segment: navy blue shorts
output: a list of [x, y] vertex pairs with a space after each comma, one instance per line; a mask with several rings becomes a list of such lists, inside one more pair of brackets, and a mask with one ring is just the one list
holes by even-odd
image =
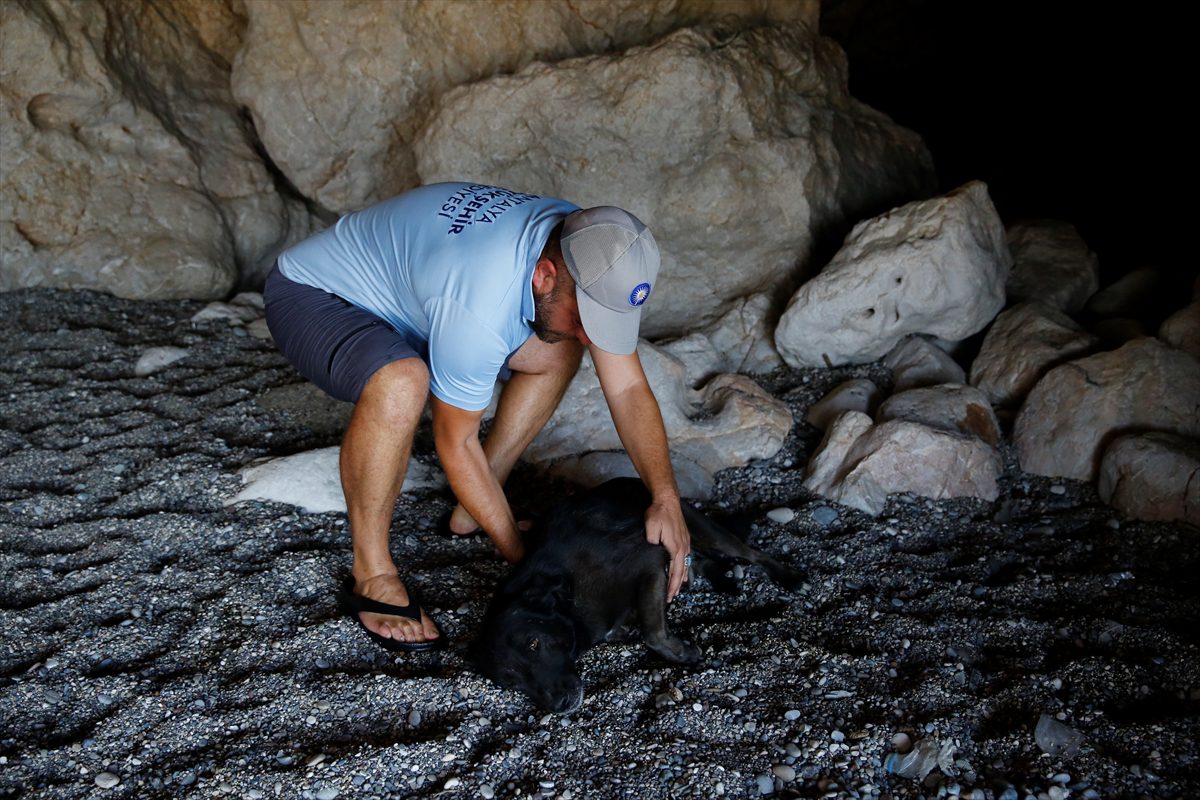
[[[416, 357], [428, 363], [428, 347], [423, 341], [411, 341], [381, 318], [327, 291], [290, 280], [275, 265], [267, 277], [263, 292], [267, 325], [277, 346], [299, 373], [335, 399], [356, 402], [369, 379], [377, 370], [394, 361]], [[507, 359], [497, 376], [500, 381], [509, 379], [512, 374]]]
[[407, 358], [424, 358], [424, 343], [409, 341], [382, 319], [329, 292], [289, 280], [275, 266], [266, 278], [263, 294], [267, 324], [277, 346], [298, 372], [334, 398], [355, 403], [370, 377], [379, 369], [391, 362]]

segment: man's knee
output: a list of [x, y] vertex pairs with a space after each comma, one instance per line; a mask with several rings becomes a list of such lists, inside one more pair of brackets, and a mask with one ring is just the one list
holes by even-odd
[[424, 362], [417, 358], [406, 358], [388, 363], [376, 371], [368, 380], [359, 397], [359, 404], [369, 403], [388, 416], [399, 421], [418, 418], [422, 412], [429, 392], [429, 370]]

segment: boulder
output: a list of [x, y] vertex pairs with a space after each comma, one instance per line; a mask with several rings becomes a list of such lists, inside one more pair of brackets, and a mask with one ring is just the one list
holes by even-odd
[[784, 365], [775, 348], [771, 334], [770, 298], [765, 292], [735, 300], [726, 314], [699, 331], [678, 339], [660, 342], [660, 346], [686, 363], [689, 373], [689, 381], [693, 387], [698, 386], [714, 375], [723, 372], [750, 373], [768, 373]]
[[915, 422], [934, 428], [975, 436], [990, 445], [995, 446], [999, 444], [1001, 437], [999, 422], [988, 400], [981, 391], [973, 387], [953, 384], [946, 384], [908, 390], [891, 396], [880, 406], [876, 415], [877, 422], [899, 419]]
[[1200, 357], [1200, 297], [1192, 301], [1189, 305], [1175, 312], [1162, 323], [1158, 332], [1158, 337], [1169, 345], [1189, 353], [1194, 356]]
[[[732, 30], [761, 21], [795, 21], [817, 26], [818, 0], [742, 0], [734, 5], [720, 0], [616, 0], [612, 2], [525, 2], [518, 0], [442, 0], [425, 3], [353, 2], [346, 0], [245, 0], [246, 42], [233, 63], [232, 86], [235, 96], [249, 111], [268, 153], [293, 185], [328, 211], [341, 215], [421, 184], [411, 143], [438, 97], [452, 87], [515, 72], [536, 60], [555, 62], [572, 56], [620, 50], [653, 40], [673, 29], [720, 16]], [[491, 153], [496, 137], [515, 134], [500, 123], [469, 142], [469, 149]], [[530, 124], [576, 114], [574, 107], [546, 106]], [[466, 169], [452, 178], [478, 180], [486, 176]], [[505, 117], [501, 100], [494, 112]]]
[[811, 406], [806, 416], [806, 422], [821, 430], [825, 430], [845, 411], [856, 411], [869, 415], [873, 414], [881, 398], [880, 389], [870, 379], [859, 378], [846, 381], [840, 384]]
[[1085, 355], [1096, 347], [1099, 341], [1087, 333], [1068, 316], [1055, 308], [1039, 301], [1031, 301], [1016, 305], [1000, 314], [986, 334], [979, 352], [971, 366], [970, 383], [980, 389], [990, 402], [1001, 407], [1017, 407], [1045, 372], [1059, 364]]
[[1155, 267], [1143, 267], [1127, 273], [1092, 296], [1085, 305], [1085, 310], [1092, 315], [1103, 318], [1137, 318], [1153, 307], [1164, 283], [1164, 277], [1161, 270]]
[[1105, 443], [1118, 435], [1138, 430], [1168, 432], [1200, 438], [1200, 359], [1148, 337], [1129, 342], [1117, 351], [1102, 353], [1063, 364], [1049, 371], [1031, 390], [1015, 422], [1013, 437], [1022, 470], [1037, 474], [1091, 481], [1096, 477]]
[[1099, 288], [1098, 258], [1088, 247], [1074, 226], [1066, 222], [1050, 220], [1020, 222], [1008, 227], [1007, 234], [1013, 265], [1007, 284], [1008, 302], [1039, 301], [1067, 312], [1078, 312]]
[[[346, 512], [346, 506], [340, 480], [339, 459], [339, 447], [334, 446], [256, 462], [238, 471], [243, 485], [238, 493], [225, 501], [226, 505], [255, 500], [283, 503], [296, 506], [307, 513]], [[401, 492], [440, 490], [448, 486], [444, 473], [436, 466], [428, 465], [417, 459], [411, 458]]]
[[921, 336], [910, 336], [899, 343], [883, 358], [883, 365], [892, 370], [893, 391], [899, 392], [918, 387], [952, 383], [966, 383], [966, 373], [949, 354]]
[[531, 65], [514, 74], [494, 77], [444, 93], [415, 144], [418, 172], [423, 183], [463, 177], [566, 198], [583, 206], [615, 203], [633, 212], [653, 230], [662, 254], [662, 270], [643, 319], [642, 335], [653, 339], [690, 333], [726, 314], [736, 300], [764, 290], [774, 295], [790, 291], [813, 256], [817, 232], [841, 228], [869, 213], [933, 191], [931, 161], [920, 138], [848, 96], [845, 57], [836, 45], [802, 25], [758, 26], [735, 33], [711, 25], [675, 31], [652, 45], [614, 54]]
[[[205, 43], [192, 24], [201, 18], [195, 3], [128, 3], [117, 0], [48, 0], [34, 4], [5, 4], [0, 17], [0, 41], [4, 41], [0, 75], [0, 290], [32, 286], [92, 289], [136, 299], [188, 298], [211, 299], [223, 296], [241, 279], [251, 282], [264, 276], [278, 249], [310, 232], [310, 218], [301, 203], [284, 199], [258, 153], [228, 88], [228, 63]], [[208, 35], [220, 36], [218, 23]]]
[[830, 499], [873, 515], [883, 512], [888, 494], [906, 492], [935, 499], [955, 497], [975, 497], [991, 501], [998, 497], [998, 481], [1003, 469], [1002, 460], [995, 449], [978, 438], [940, 430], [904, 420], [891, 420], [872, 427], [855, 440], [836, 470], [821, 469], [826, 474], [835, 476], [829, 481], [806, 480], [805, 487]]
[[775, 343], [783, 359], [793, 367], [831, 366], [876, 361], [909, 334], [929, 334], [956, 342], [984, 328], [1004, 305], [1004, 287], [1011, 263], [1003, 228], [983, 182], [972, 182], [940, 198], [908, 204], [856, 226], [826, 269], [795, 292], [776, 328]]
[[848, 410], [835, 417], [807, 465], [803, 485], [807, 490], [829, 497], [835, 483], [842, 477], [841, 468], [851, 448], [874, 425], [871, 417], [859, 411]]
[[1101, 498], [1129, 517], [1145, 520], [1184, 521], [1200, 527], [1200, 441], [1162, 433], [1125, 435], [1112, 442], [1105, 451], [1101, 463], [1098, 481], [1098, 491]]
[[[786, 405], [770, 396], [747, 377], [729, 374], [716, 376], [697, 391], [689, 385], [685, 364], [645, 340], [639, 343], [638, 354], [659, 404], [675, 464], [692, 463], [710, 478], [716, 471], [776, 455], [792, 425], [792, 417]], [[559, 409], [524, 454], [525, 460], [544, 467], [567, 457], [576, 458], [592, 452], [618, 451], [622, 448], [589, 357], [585, 356], [579, 371], [568, 388]]]

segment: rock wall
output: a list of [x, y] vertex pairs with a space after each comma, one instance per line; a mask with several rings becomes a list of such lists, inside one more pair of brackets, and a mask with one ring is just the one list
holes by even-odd
[[310, 232], [310, 219], [302, 204], [280, 192], [229, 89], [229, 67], [219, 50], [210, 49], [191, 21], [206, 22], [207, 35], [227, 43], [236, 18], [221, 19], [222, 3], [31, 0], [0, 5], [0, 290], [39, 285], [100, 290], [131, 298], [211, 298], [226, 295], [241, 277], [250, 281], [261, 278], [279, 247]]
[[11, 0], [0, 8], [0, 290], [37, 285], [100, 290], [131, 298], [217, 298], [259, 284], [278, 251], [342, 214], [426, 181], [467, 177], [560, 194], [583, 204], [614, 203], [628, 206], [652, 224], [666, 253], [663, 290], [646, 332], [653, 337], [715, 323], [748, 296], [792, 289], [819, 236], [895, 203], [932, 192], [930, 157], [918, 137], [848, 97], [845, 60], [836, 45], [815, 35], [817, 0], [652, 0], [361, 2], [351, 0]]

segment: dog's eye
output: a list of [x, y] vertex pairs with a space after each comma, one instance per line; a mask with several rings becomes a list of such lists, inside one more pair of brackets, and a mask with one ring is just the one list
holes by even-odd
[[532, 651], [537, 651], [540, 643], [538, 638], [534, 638], [529, 641], [528, 645], [528, 649]]

